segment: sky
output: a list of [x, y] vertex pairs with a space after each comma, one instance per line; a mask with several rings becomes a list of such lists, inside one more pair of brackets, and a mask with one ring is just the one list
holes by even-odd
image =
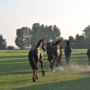
[[0, 32], [6, 40], [8, 45], [15, 45], [16, 31], [17, 29], [25, 26], [26, 27], [31, 27], [33, 23], [38, 23], [46, 25], [57, 25], [61, 32], [61, 36], [65, 38], [66, 40], [71, 34], [74, 38], [77, 33], [80, 34], [82, 34], [85, 27], [89, 25], [90, 25], [90, 0], [0, 0]]

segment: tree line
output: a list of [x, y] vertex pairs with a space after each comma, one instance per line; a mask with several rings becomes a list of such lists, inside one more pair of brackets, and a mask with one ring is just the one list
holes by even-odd
[[[56, 41], [58, 39], [63, 39], [64, 41], [66, 40], [62, 37], [61, 36], [61, 32], [59, 28], [55, 25], [51, 26], [53, 25], [49, 25], [49, 26], [37, 23], [34, 23], [31, 28], [27, 27], [23, 27], [16, 30], [16, 35], [15, 42], [16, 46], [20, 49], [26, 49], [30, 48], [35, 47], [36, 44], [38, 40], [42, 39], [43, 38], [48, 41]], [[71, 36], [68, 37], [70, 38], [68, 38], [71, 42], [71, 47], [77, 49], [83, 49], [88, 47], [88, 43], [90, 43], [90, 25], [88, 25], [83, 31], [82, 35], [77, 34], [75, 37]], [[14, 46], [7, 46], [6, 38], [5, 40], [3, 37], [3, 35], [0, 35], [0, 49], [15, 49]]]
[[15, 42], [17, 46], [21, 49], [31, 48], [32, 46], [35, 47], [37, 42], [38, 41], [43, 38], [48, 41], [53, 40], [54, 41], [59, 38], [60, 38], [61, 33], [60, 30], [56, 25], [52, 26], [53, 25], [48, 26], [42, 25], [44, 24], [40, 25], [39, 23], [34, 23], [32, 26], [32, 28], [24, 27], [23, 27], [19, 29], [17, 29], [16, 34], [17, 35], [16, 38]]
[[88, 44], [90, 44], [90, 25], [88, 25], [83, 31], [82, 35], [77, 34], [75, 37], [75, 39], [73, 36], [69, 36], [69, 41], [70, 39], [71, 43], [72, 48], [79, 49], [88, 49], [86, 48], [90, 47]]

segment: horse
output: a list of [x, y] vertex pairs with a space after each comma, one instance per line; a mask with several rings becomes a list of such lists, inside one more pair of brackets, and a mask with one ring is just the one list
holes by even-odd
[[53, 53], [54, 47], [54, 42], [48, 42], [47, 45], [46, 49], [47, 53], [48, 60], [50, 64], [50, 68], [51, 70], [51, 65], [54, 57]]
[[29, 51], [28, 57], [29, 63], [31, 66], [33, 71], [33, 75], [32, 78], [33, 82], [37, 82], [36, 81], [38, 78], [38, 74], [37, 76], [38, 70], [38, 63], [42, 64], [41, 65], [42, 73], [43, 76], [45, 76], [45, 71], [43, 69], [43, 61], [42, 50], [45, 51], [45, 47], [44, 49], [45, 44], [45, 40], [43, 38], [42, 40], [38, 40], [40, 41], [38, 42], [35, 49]]
[[70, 41], [68, 39], [66, 42], [66, 46], [64, 51], [65, 53], [65, 55], [66, 63], [69, 64], [71, 53], [72, 51], [70, 45]]
[[59, 40], [54, 43], [47, 43], [47, 52], [48, 60], [50, 63], [50, 68], [53, 72], [55, 70], [53, 69], [54, 67], [55, 62], [57, 67], [58, 66], [61, 65], [61, 60], [62, 54], [61, 45], [61, 41]]
[[90, 47], [87, 51], [87, 53], [89, 64], [90, 66]]

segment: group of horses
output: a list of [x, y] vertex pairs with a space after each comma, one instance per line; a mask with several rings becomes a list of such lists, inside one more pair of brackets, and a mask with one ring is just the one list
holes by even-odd
[[[62, 65], [61, 59], [62, 57], [62, 50], [63, 42], [64, 41], [58, 40], [55, 42], [49, 42], [45, 43], [47, 42], [43, 39], [41, 41], [40, 39], [35, 48], [35, 49], [30, 50], [28, 56], [30, 65], [31, 65], [33, 72], [33, 77], [32, 78], [33, 82], [36, 82], [37, 79], [39, 79], [37, 74], [38, 72], [38, 63], [42, 64], [41, 65], [42, 73], [43, 76], [45, 76], [45, 72], [43, 68], [43, 51], [46, 51], [47, 52], [48, 60], [50, 63], [50, 68], [53, 72], [54, 70], [54, 66], [58, 67], [56, 66]], [[69, 64], [70, 56], [71, 54], [70, 41], [65, 42], [67, 43], [65, 50], [64, 49], [66, 59], [66, 63]]]
[[[46, 47], [47, 52], [48, 60], [50, 63], [50, 68], [53, 72], [54, 63], [56, 67], [62, 65], [62, 59], [61, 61], [62, 57], [62, 51], [63, 41], [58, 41], [60, 40], [56, 41], [55, 43], [53, 42], [48, 42], [47, 45], [47, 49]], [[64, 51], [65, 53], [66, 63], [69, 64], [71, 52], [72, 52], [70, 45], [70, 41], [66, 41], [66, 46]]]
[[[43, 51], [46, 51], [47, 53], [48, 60], [50, 64], [50, 67], [51, 71], [55, 72], [53, 71], [56, 71], [54, 69], [55, 65], [57, 67], [61, 65], [62, 65], [62, 59], [61, 61], [62, 57], [62, 51], [63, 41], [59, 40], [58, 40], [55, 42], [49, 42], [45, 43], [47, 42], [43, 39], [41, 40], [39, 40], [39, 41], [34, 49], [30, 50], [28, 56], [29, 62], [31, 66], [33, 71], [33, 75], [32, 78], [33, 82], [37, 82], [35, 81], [39, 79], [39, 78], [37, 74], [38, 72], [38, 63], [40, 63], [42, 72], [42, 75], [45, 76], [45, 72], [43, 68]], [[69, 64], [71, 54], [72, 50], [70, 46], [70, 41], [68, 40], [67, 39], [65, 49], [64, 50], [66, 63]], [[90, 64], [90, 49], [88, 49], [87, 54], [89, 62], [89, 66]]]

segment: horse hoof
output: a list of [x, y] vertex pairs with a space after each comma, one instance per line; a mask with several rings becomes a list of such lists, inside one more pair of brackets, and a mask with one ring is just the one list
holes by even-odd
[[52, 72], [55, 72], [55, 70], [52, 70]]
[[42, 76], [45, 76], [45, 71], [42, 71]]
[[37, 81], [39, 78], [37, 75], [36, 77]]
[[36, 79], [34, 78], [31, 80], [34, 82], [36, 82]]
[[36, 82], [36, 80], [33, 80], [33, 82]]
[[41, 76], [45, 76], [45, 72], [41, 74], [43, 75]]

